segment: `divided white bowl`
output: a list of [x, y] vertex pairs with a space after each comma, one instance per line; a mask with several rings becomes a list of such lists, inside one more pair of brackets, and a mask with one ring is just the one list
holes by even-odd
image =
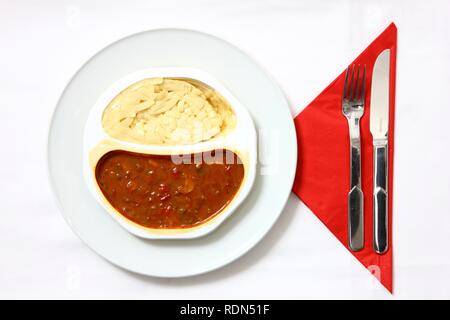
[[[219, 81], [203, 71], [191, 68], [167, 67], [165, 68], [152, 68], [138, 71], [120, 79], [109, 87], [99, 98], [91, 110], [84, 129], [83, 152], [83, 172], [88, 188], [94, 197], [103, 207], [120, 225], [133, 234], [140, 237], [150, 239], [188, 239], [203, 236], [214, 230], [229, 217], [248, 195], [253, 185], [255, 178], [257, 158], [257, 137], [254, 123], [246, 109]], [[226, 149], [235, 152], [240, 158], [244, 166], [244, 178], [241, 186], [234, 198], [223, 210], [204, 223], [188, 228], [160, 229], [143, 227], [133, 222], [114, 209], [110, 203], [106, 200], [97, 184], [95, 177], [95, 166], [102, 156], [110, 151], [121, 150], [154, 155], [191, 154], [216, 149]], [[225, 135], [214, 138], [210, 140], [194, 144], [173, 146], [163, 145], [148, 145], [126, 142], [113, 138], [106, 133], [102, 126], [102, 119], [103, 111], [115, 96], [132, 84], [144, 79], [157, 77], [166, 78], [184, 78], [199, 81], [214, 89], [228, 101], [236, 116], [236, 125], [234, 129]]]

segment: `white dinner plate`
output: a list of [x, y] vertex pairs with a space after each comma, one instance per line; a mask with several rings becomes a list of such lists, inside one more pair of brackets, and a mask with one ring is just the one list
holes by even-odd
[[[159, 29], [139, 33], [120, 40], [105, 48], [84, 64], [71, 80], [62, 94], [54, 113], [49, 132], [48, 148], [49, 176], [62, 214], [73, 230], [90, 248], [112, 263], [136, 273], [162, 277], [181, 277], [204, 273], [228, 264], [244, 254], [260, 241], [271, 228], [281, 213], [291, 190], [296, 168], [297, 150], [295, 127], [285, 97], [274, 81], [253, 61], [245, 54], [229, 43], [210, 35], [194, 31], [175, 29]], [[152, 67], [188, 67], [200, 69], [214, 76], [247, 108], [254, 121], [258, 134], [258, 162], [255, 182], [249, 195], [229, 219], [208, 235], [197, 239], [169, 240], [148, 240], [136, 237], [117, 224], [89, 192], [83, 178], [83, 159], [82, 155], [84, 126], [91, 108], [103, 92], [114, 82], [128, 74]]]

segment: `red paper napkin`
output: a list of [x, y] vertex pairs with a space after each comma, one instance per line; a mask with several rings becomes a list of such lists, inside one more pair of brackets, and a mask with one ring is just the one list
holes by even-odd
[[[393, 23], [370, 44], [351, 64], [366, 64], [367, 94], [364, 115], [361, 120], [361, 127], [362, 189], [364, 194], [365, 244], [364, 249], [358, 252], [351, 253], [392, 293], [392, 224], [394, 127], [397, 29]], [[294, 183], [293, 190], [300, 198], [337, 238], [348, 249], [347, 195], [350, 189], [349, 131], [346, 118], [342, 114], [341, 100], [345, 73], [344, 71], [298, 115], [294, 119], [296, 125], [299, 148], [299, 155], [296, 179]], [[389, 213], [389, 249], [384, 255], [379, 255], [374, 252], [372, 246], [372, 233], [373, 155], [372, 139], [369, 127], [370, 115], [370, 91], [373, 66], [378, 55], [386, 48], [391, 48], [390, 70], [391, 74], [390, 85], [389, 135], [388, 140], [389, 151], [388, 155], [389, 167], [388, 177]]]

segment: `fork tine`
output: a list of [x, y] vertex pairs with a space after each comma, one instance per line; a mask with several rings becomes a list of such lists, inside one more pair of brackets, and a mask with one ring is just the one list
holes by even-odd
[[354, 87], [353, 89], [354, 81], [354, 77], [355, 65], [352, 65], [352, 70], [350, 83], [349, 88], [350, 86], [349, 93], [349, 99], [353, 100], [353, 95]]
[[358, 86], [359, 82], [360, 74], [360, 65], [358, 65], [357, 70], [357, 72], [355, 82], [355, 87], [354, 98], [355, 100], [359, 99], [359, 92], [361, 88]]
[[365, 96], [365, 79], [366, 69], [366, 65], [364, 65], [363, 68], [362, 80], [361, 89], [361, 95], [360, 99], [364, 104]]
[[347, 67], [345, 75], [344, 85], [343, 94], [343, 99], [346, 99], [347, 97], [348, 81], [349, 67]]

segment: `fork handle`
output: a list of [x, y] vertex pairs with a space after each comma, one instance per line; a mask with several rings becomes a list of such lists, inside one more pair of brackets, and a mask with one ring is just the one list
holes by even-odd
[[381, 254], [385, 253], [388, 248], [388, 205], [387, 182], [387, 141], [374, 142], [374, 178], [373, 201], [373, 246], [376, 253]]
[[350, 190], [348, 194], [348, 222], [349, 246], [352, 251], [356, 251], [361, 250], [364, 246], [364, 209], [363, 211], [364, 204], [363, 193], [361, 187], [361, 151], [359, 118], [349, 118], [350, 142]]

